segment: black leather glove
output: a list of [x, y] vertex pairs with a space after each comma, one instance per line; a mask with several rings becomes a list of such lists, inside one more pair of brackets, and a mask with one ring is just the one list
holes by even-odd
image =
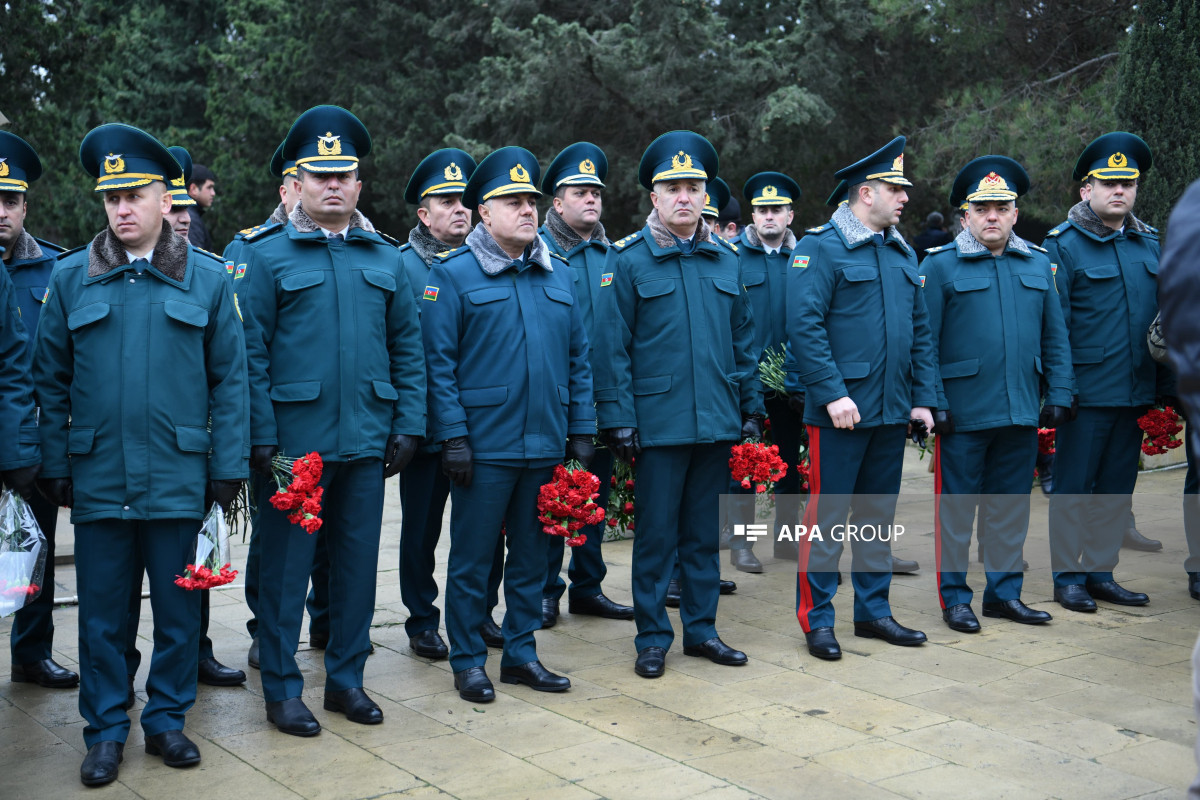
[[419, 442], [418, 438], [410, 435], [400, 434], [389, 435], [385, 449], [383, 477], [387, 479], [397, 474], [409, 464], [416, 452]]
[[1069, 412], [1069, 417], [1068, 421], [1073, 421], [1078, 417], [1079, 401], [1078, 395], [1072, 396]]
[[640, 450], [637, 430], [633, 428], [618, 428], [601, 431], [602, 439], [615, 457], [626, 463], [631, 463]]
[[740, 435], [742, 440], [751, 439], [761, 439], [763, 432], [763, 417], [759, 415], [751, 415], [743, 417]]
[[803, 416], [805, 408], [805, 395], [801, 392], [788, 395], [788, 408], [794, 413], [799, 416]]
[[441, 469], [454, 485], [466, 488], [470, 486], [473, 474], [473, 454], [466, 437], [458, 437], [442, 441]]
[[0, 474], [4, 484], [23, 499], [28, 500], [32, 497], [35, 490], [35, 478], [40, 473], [41, 463], [5, 471]]
[[595, 455], [595, 446], [591, 435], [576, 435], [568, 435], [566, 446], [566, 460], [578, 461], [584, 469], [588, 468]]
[[1038, 427], [1043, 428], [1056, 428], [1071, 420], [1071, 411], [1069, 408], [1055, 405], [1045, 405], [1041, 410], [1038, 421]]
[[252, 470], [268, 477], [272, 477], [272, 460], [278, 453], [278, 447], [275, 445], [256, 445], [251, 447], [250, 466]]
[[909, 422], [909, 438], [923, 450], [926, 446], [926, 441], [929, 432], [923, 419], [913, 418]]
[[209, 480], [206, 485], [205, 502], [205, 512], [216, 502], [221, 507], [222, 511], [228, 510], [242, 488], [243, 481], [237, 480]]
[[1171, 395], [1162, 395], [1155, 398], [1155, 405], [1164, 408], [1169, 406], [1179, 412], [1181, 405], [1180, 399], [1177, 396]]
[[934, 423], [932, 431], [935, 435], [947, 435], [955, 432], [955, 424], [950, 410], [937, 409], [932, 412]]
[[73, 483], [71, 478], [48, 478], [36, 480], [37, 488], [47, 500], [57, 507], [73, 508]]

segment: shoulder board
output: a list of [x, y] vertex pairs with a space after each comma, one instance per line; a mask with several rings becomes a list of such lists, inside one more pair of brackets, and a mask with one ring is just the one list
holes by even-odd
[[72, 249], [63, 251], [56, 254], [56, 259], [61, 260], [76, 253], [87, 249], [91, 243], [89, 243], [76, 247]]
[[932, 254], [940, 252], [951, 246], [952, 245], [939, 245], [925, 250], [925, 253]]
[[732, 242], [719, 235], [716, 235], [715, 238], [728, 247], [734, 252], [738, 252], [738, 247]]
[[224, 257], [212, 252], [193, 245], [193, 247], [196, 251], [217, 261], [224, 265]]
[[397, 247], [401, 247], [402, 243], [398, 240], [390, 235], [380, 231], [376, 231], [377, 234], [387, 242]]
[[1143, 223], [1148, 230], [1152, 233], [1157, 234], [1159, 233], [1159, 229], [1155, 227], [1145, 223]]
[[569, 260], [563, 256], [553, 251], [549, 251], [549, 254], [552, 259], [555, 259], [565, 264], [570, 264]]
[[1039, 252], [1044, 253], [1049, 253], [1046, 249], [1031, 242], [1026, 241], [1026, 244], [1032, 249]]
[[629, 235], [613, 243], [612, 246], [614, 249], [621, 250], [638, 240], [642, 236], [640, 231]]
[[1069, 222], [1057, 226], [1049, 231], [1046, 235], [1047, 238], [1056, 237], [1071, 226]]
[[59, 245], [34, 237], [36, 242], [42, 247], [43, 251], [49, 255], [54, 256], [65, 252], [65, 249]]
[[808, 229], [804, 232], [814, 234], [819, 233], [825, 230], [829, 227], [827, 224], [823, 224]]
[[262, 225], [243, 231], [244, 237], [247, 241], [253, 241], [262, 238], [268, 234], [283, 230], [284, 227], [282, 223], [271, 223]]
[[413, 248], [410, 242], [405, 242], [399, 246], [400, 252], [404, 252]]
[[440, 252], [436, 254], [435, 259], [439, 261], [445, 261], [461, 255], [470, 251], [470, 248], [466, 246], [460, 246], [460, 247]]

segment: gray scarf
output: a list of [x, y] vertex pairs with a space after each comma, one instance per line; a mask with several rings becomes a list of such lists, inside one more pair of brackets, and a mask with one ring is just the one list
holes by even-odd
[[410, 231], [408, 242], [426, 266], [430, 266], [436, 255], [451, 249], [452, 247], [433, 236], [429, 228], [422, 222], [418, 221], [418, 225]]
[[[172, 280], [182, 282], [185, 276], [189, 250], [187, 241], [175, 234], [164, 218], [158, 240], [155, 245], [151, 262], [156, 270]], [[115, 269], [123, 267], [129, 263], [125, 246], [116, 236], [108, 226], [95, 237], [89, 247], [88, 277], [93, 278], [102, 276]]]
[[[750, 224], [744, 230], [744, 239], [747, 244], [753, 247], [761, 247], [765, 249], [759, 236], [755, 224]], [[785, 228], [785, 233], [780, 248], [790, 250], [794, 249], [796, 244], [796, 240], [795, 236], [791, 230]]]
[[[1071, 223], [1099, 238], [1103, 239], [1116, 234], [1117, 232], [1105, 225], [1091, 207], [1089, 201], [1081, 201], [1069, 210], [1068, 219]], [[1140, 234], [1154, 234], [1153, 230], [1131, 213], [1125, 217], [1124, 225], [1127, 231], [1131, 230]]]
[[[309, 233], [318, 231], [323, 229], [303, 210], [301, 203], [298, 202], [288, 218], [296, 229], [302, 233]], [[361, 212], [356, 209], [352, 212], [348, 228], [361, 228], [369, 232], [375, 232], [375, 228]]]
[[21, 234], [12, 246], [12, 250], [11, 261], [29, 261], [42, 258], [44, 254], [41, 248], [35, 239], [27, 232], [27, 231], [23, 230]]
[[288, 215], [284, 203], [280, 202], [268, 219], [268, 224], [275, 223], [285, 224], [288, 220]]
[[[990, 254], [988, 248], [978, 241], [968, 229], [963, 229], [953, 241], [960, 253], [971, 256], [986, 253]], [[1028, 244], [1020, 237], [1011, 232], [1005, 249], [1013, 249], [1027, 256], [1031, 254]]]
[[[565, 252], [569, 252], [581, 244], [584, 240], [576, 231], [567, 224], [555, 209], [551, 208], [547, 213], [545, 225], [547, 230], [554, 239], [557, 245]], [[602, 223], [598, 221], [592, 233], [590, 241], [596, 241], [606, 246], [610, 245]]]
[[[517, 260], [508, 255], [495, 240], [482, 222], [479, 222], [467, 237], [465, 243], [472, 251], [482, 270], [489, 276], [496, 276]], [[549, 272], [554, 272], [550, 262], [549, 249], [541, 237], [535, 236], [531, 246], [529, 260]]]
[[[662, 248], [676, 247], [676, 238], [662, 221], [656, 208], [647, 218], [647, 225], [656, 244]], [[694, 240], [696, 245], [713, 240], [707, 224], [700, 220], [698, 224]]]
[[[853, 214], [848, 205], [838, 206], [831, 219], [831, 223], [839, 229], [849, 244], [854, 245], [871, 239], [875, 234]], [[885, 233], [885, 240], [889, 236], [896, 238], [906, 251], [913, 252], [911, 248], [896, 228], [892, 225]]]

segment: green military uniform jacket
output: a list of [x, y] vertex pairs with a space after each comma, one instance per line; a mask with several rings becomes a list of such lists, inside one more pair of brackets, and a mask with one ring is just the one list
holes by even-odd
[[786, 230], [780, 249], [769, 254], [757, 234], [757, 230], [752, 224], [742, 231], [741, 241], [735, 248], [741, 261], [744, 286], [752, 308], [756, 336], [755, 355], [760, 361], [767, 347], [782, 355], [786, 346], [786, 279], [796, 239], [790, 230]]

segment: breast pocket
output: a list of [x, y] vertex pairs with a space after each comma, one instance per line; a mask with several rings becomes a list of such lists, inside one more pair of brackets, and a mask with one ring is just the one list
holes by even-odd
[[655, 279], [642, 282], [635, 285], [635, 290], [639, 298], [644, 301], [653, 301], [657, 298], [668, 298], [676, 290], [676, 281], [673, 279]]
[[840, 275], [840, 282], [848, 288], [853, 289], [859, 288], [879, 279], [879, 268], [871, 265], [852, 265], [842, 268]]
[[326, 274], [322, 271], [311, 271], [284, 276], [279, 283], [280, 295], [280, 312], [287, 310], [296, 310], [302, 312], [320, 313], [319, 304], [319, 287], [324, 283]]
[[67, 328], [77, 335], [81, 333], [86, 329], [93, 330], [103, 327], [100, 323], [110, 316], [110, 304], [100, 302], [87, 305], [73, 310], [67, 315]]

